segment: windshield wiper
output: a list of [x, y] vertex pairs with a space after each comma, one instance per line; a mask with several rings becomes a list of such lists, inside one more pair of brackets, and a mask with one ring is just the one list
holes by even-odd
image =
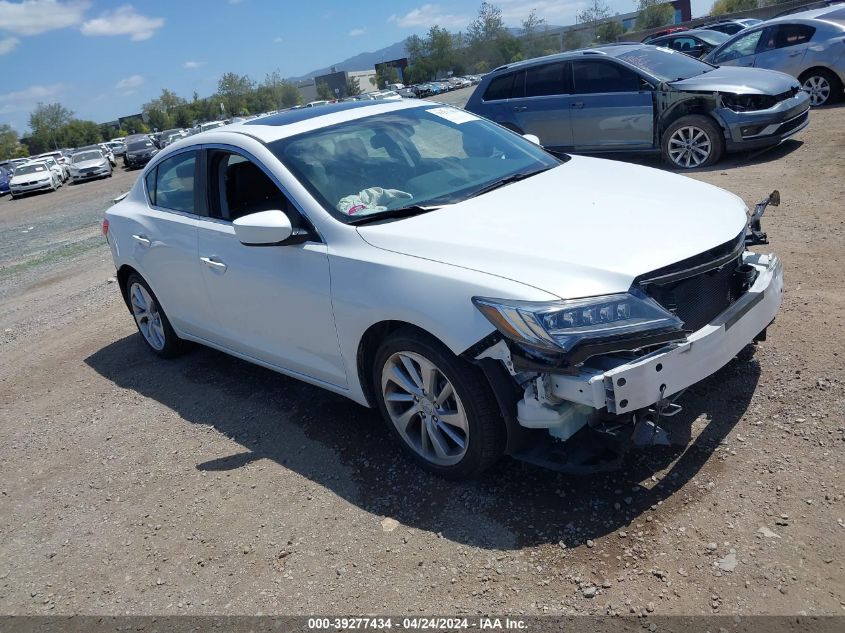
[[395, 219], [409, 217], [421, 214], [441, 208], [440, 206], [409, 205], [402, 207], [383, 211], [351, 218], [346, 223], [353, 225], [361, 225], [375, 222], [387, 219]]
[[518, 172], [494, 181], [472, 193], [469, 197], [471, 198], [479, 196], [509, 184], [522, 180], [551, 169], [550, 167], [528, 172]]

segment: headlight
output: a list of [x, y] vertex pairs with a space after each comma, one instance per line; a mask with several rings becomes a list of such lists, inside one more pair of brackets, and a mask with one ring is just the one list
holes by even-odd
[[473, 297], [472, 302], [505, 337], [527, 346], [547, 350], [568, 353], [581, 343], [587, 341], [615, 341], [626, 338], [634, 338], [666, 332], [676, 332], [681, 339], [683, 322], [676, 316], [642, 293], [632, 292], [556, 302], [530, 302], [478, 297]]

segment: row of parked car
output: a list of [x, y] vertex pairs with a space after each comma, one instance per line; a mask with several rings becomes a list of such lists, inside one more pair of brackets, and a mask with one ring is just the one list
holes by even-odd
[[717, 162], [725, 152], [752, 150], [775, 145], [809, 125], [809, 107], [824, 105], [841, 96], [845, 73], [845, 8], [830, 7], [771, 20], [741, 31], [699, 59], [677, 48], [638, 43], [624, 43], [569, 52], [502, 66], [486, 76], [466, 104], [466, 110], [489, 119], [522, 134], [534, 135], [547, 150], [562, 152], [661, 152], [668, 163], [682, 169], [705, 167]]
[[79, 148], [52, 151], [34, 157], [13, 159], [0, 163], [0, 195], [10, 194], [12, 199], [31, 193], [56, 190], [66, 182], [77, 183], [98, 178], [111, 177], [116, 160], [108, 144], [97, 144]]

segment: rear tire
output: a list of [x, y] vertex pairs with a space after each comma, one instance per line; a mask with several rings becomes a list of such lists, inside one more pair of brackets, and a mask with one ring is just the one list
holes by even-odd
[[661, 146], [663, 159], [674, 168], [681, 169], [689, 169], [707, 167], [717, 162], [723, 156], [725, 145], [724, 135], [720, 126], [712, 118], [702, 115], [688, 115], [678, 119], [669, 126], [662, 135]]
[[462, 479], [477, 476], [503, 456], [506, 440], [506, 429], [494, 395], [480, 369], [455, 355], [437, 340], [413, 328], [408, 327], [391, 334], [376, 352], [373, 379], [379, 408], [393, 435], [416, 462], [427, 471], [449, 478]]
[[843, 87], [838, 77], [833, 73], [825, 69], [813, 69], [802, 74], [799, 78], [803, 90], [809, 94], [811, 106], [816, 107], [824, 106], [834, 103], [840, 99], [842, 95]]
[[125, 287], [130, 309], [142, 338], [151, 351], [162, 358], [172, 358], [182, 353], [184, 349], [183, 341], [177, 336], [153, 292], [145, 280], [138, 274], [132, 273], [127, 278]]

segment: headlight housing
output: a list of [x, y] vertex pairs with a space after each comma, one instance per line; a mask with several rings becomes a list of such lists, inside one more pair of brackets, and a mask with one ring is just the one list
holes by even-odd
[[641, 292], [634, 290], [630, 292], [554, 302], [531, 302], [481, 297], [473, 297], [472, 302], [492, 324], [506, 337], [530, 348], [567, 354], [581, 344], [604, 342], [629, 342], [616, 349], [635, 349], [636, 339], [666, 333], [675, 333], [679, 339], [683, 337], [683, 321]]

